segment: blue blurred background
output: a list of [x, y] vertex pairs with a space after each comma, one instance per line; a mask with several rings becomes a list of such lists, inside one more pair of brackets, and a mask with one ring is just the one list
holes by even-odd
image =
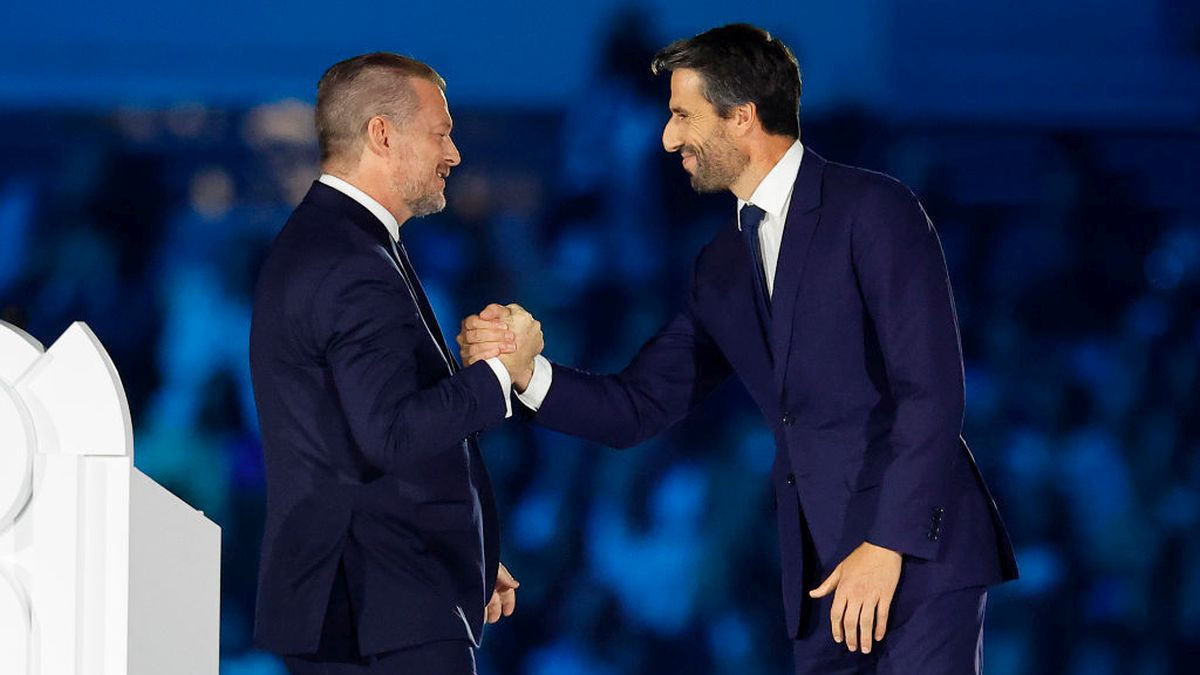
[[[959, 305], [967, 372], [966, 432], [1012, 531], [1024, 577], [992, 593], [985, 656], [988, 673], [1156, 674], [1192, 672], [1200, 654], [1200, 382], [1200, 5], [1193, 0], [864, 0], [857, 2], [641, 2], [635, 10], [599, 0], [409, 6], [371, 3], [71, 2], [3, 4], [0, 18], [0, 317], [52, 342], [74, 319], [88, 322], [113, 355], [129, 392], [140, 467], [223, 526], [222, 674], [281, 673], [281, 669], [249, 644], [263, 503], [263, 472], [246, 360], [251, 288], [267, 245], [318, 172], [311, 118], [316, 79], [333, 61], [368, 50], [396, 50], [426, 60], [444, 74], [464, 164], [451, 177], [446, 212], [405, 226], [406, 240], [446, 331], [491, 300], [521, 302], [543, 321], [549, 357], [598, 370], [617, 369], [680, 304], [692, 257], [733, 209], [731, 196], [696, 196], [659, 143], [668, 86], [648, 76], [649, 56], [667, 41], [735, 20], [760, 24], [791, 44], [804, 69], [803, 141], [826, 158], [892, 173], [915, 189], [942, 234]], [[773, 441], [738, 384], [730, 382], [688, 422], [637, 449], [619, 452], [511, 423], [484, 438], [504, 520], [504, 559], [522, 582], [517, 615], [490, 630], [479, 660], [482, 674], [785, 673], [791, 666], [778, 595], [778, 559], [767, 478]]]

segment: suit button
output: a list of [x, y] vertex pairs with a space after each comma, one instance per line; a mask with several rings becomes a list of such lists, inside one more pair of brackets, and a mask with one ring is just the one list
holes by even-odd
[[791, 426], [794, 420], [794, 418], [790, 412], [785, 412], [782, 417], [781, 421], [784, 426]]
[[795, 485], [795, 477], [793, 473], [788, 473], [786, 477], [786, 483], [789, 485]]

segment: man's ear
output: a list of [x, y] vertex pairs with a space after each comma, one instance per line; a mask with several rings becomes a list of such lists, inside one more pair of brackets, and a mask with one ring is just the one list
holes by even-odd
[[740, 136], [747, 134], [752, 130], [758, 120], [756, 103], [751, 102], [748, 102], [736, 105], [731, 108], [729, 118], [731, 120], [734, 134]]
[[366, 133], [365, 148], [373, 154], [380, 156], [385, 156], [390, 148], [392, 140], [390, 136], [392, 132], [384, 116], [376, 115], [367, 122]]

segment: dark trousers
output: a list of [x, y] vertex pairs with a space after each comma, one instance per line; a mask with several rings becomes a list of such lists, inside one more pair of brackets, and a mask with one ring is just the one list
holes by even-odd
[[298, 656], [288, 656], [283, 660], [291, 675], [476, 675], [473, 651], [469, 640], [463, 639], [434, 642], [348, 662], [321, 661], [318, 657]]
[[833, 594], [829, 595], [807, 612], [800, 638], [793, 643], [796, 675], [819, 674], [907, 675], [978, 675], [982, 669], [983, 622], [987, 595], [986, 588], [975, 587], [940, 594], [923, 601], [893, 607], [884, 641], [875, 643], [870, 654], [848, 651], [845, 645], [833, 641], [829, 618]]
[[375, 655], [361, 656], [358, 649], [357, 632], [344, 569], [340, 565], [332, 589], [317, 653], [310, 655], [292, 655], [283, 657], [285, 664], [292, 675], [476, 675], [473, 645], [465, 638], [433, 642]]

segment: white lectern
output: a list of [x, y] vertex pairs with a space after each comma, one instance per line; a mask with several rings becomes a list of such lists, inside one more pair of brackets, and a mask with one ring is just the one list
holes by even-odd
[[133, 467], [133, 439], [129, 410], [119, 375], [97, 338], [84, 323], [74, 323], [49, 349], [13, 326], [0, 321], [0, 673], [18, 675], [216, 675], [218, 668], [220, 531], [217, 526]]

